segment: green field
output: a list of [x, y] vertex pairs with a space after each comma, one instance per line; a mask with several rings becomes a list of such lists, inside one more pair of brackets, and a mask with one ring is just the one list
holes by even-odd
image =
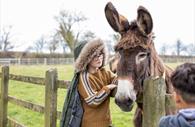
[[[9, 84], [9, 95], [16, 97], [20, 99], [29, 101], [37, 104], [44, 105], [45, 95], [44, 87], [20, 82], [16, 81], [11, 81], [10, 79]], [[73, 75], [73, 66], [71, 65], [66, 65], [46, 66], [41, 65], [37, 66], [10, 66], [10, 73], [13, 74], [23, 75], [39, 77], [45, 77], [45, 71], [51, 68], [56, 68], [58, 72], [58, 79], [63, 80], [71, 80], [71, 79]], [[9, 103], [8, 106], [8, 113], [9, 117], [10, 117], [29, 127], [43, 127], [44, 123], [44, 115], [40, 113], [34, 112], [32, 111]], [[114, 103], [114, 99], [111, 99], [111, 108], [112, 118], [113, 122], [116, 127], [133, 127], [132, 122], [134, 111], [126, 113], [121, 111]], [[66, 94], [66, 90], [64, 89], [58, 89], [58, 102], [57, 107], [59, 111], [61, 111], [63, 106], [64, 100], [64, 98]], [[169, 64], [173, 68], [177, 65], [175, 64]], [[59, 119], [58, 121], [58, 127], [59, 125]]]

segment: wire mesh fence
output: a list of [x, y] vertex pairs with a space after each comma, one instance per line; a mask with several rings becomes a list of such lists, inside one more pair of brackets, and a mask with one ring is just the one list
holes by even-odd
[[0, 58], [0, 65], [53, 65], [60, 64], [58, 65], [63, 64], [71, 64], [75, 61], [74, 60], [73, 58]]

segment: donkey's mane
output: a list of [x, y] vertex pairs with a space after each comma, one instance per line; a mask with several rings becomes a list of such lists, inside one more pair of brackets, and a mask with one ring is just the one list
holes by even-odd
[[165, 71], [165, 67], [163, 62], [159, 56], [158, 55], [155, 49], [154, 44], [153, 42], [150, 42], [151, 57], [150, 65], [151, 73], [150, 75], [153, 76], [162, 76], [164, 72], [165, 74], [166, 72]]
[[125, 49], [134, 48], [138, 46], [143, 47], [145, 50], [148, 46], [148, 43], [147, 43], [150, 38], [151, 38], [150, 36], [146, 36], [139, 28], [137, 25], [136, 21], [133, 21], [133, 23], [132, 21], [128, 31], [127, 30], [125, 34], [122, 34], [122, 36], [120, 42], [117, 42], [119, 43], [115, 46], [115, 50], [118, 51], [120, 49]]

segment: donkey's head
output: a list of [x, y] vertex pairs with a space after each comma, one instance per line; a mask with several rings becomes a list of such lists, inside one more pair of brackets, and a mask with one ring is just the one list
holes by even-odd
[[121, 38], [117, 45], [115, 47], [115, 51], [120, 55], [119, 60], [117, 65], [118, 85], [117, 92], [115, 97], [115, 101], [118, 106], [124, 111], [131, 111], [132, 108], [134, 103], [137, 99], [137, 97], [142, 91], [143, 82], [145, 78], [146, 77], [150, 75], [150, 70], [151, 50], [151, 46], [152, 44], [153, 46], [151, 33], [153, 26], [152, 18], [150, 14], [145, 8], [140, 6], [137, 11], [138, 15], [136, 20], [129, 23], [129, 21], [123, 16], [119, 14], [113, 5], [110, 2], [106, 5], [105, 10], [105, 14], [108, 22], [113, 29], [117, 32], [121, 34]]

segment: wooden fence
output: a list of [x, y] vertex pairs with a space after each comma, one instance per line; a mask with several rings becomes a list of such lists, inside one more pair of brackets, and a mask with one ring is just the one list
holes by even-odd
[[[0, 73], [1, 78], [0, 93], [0, 127], [6, 127], [8, 123], [13, 127], [25, 127], [17, 121], [7, 116], [8, 106], [8, 101], [13, 104], [29, 109], [36, 112], [43, 113], [44, 113], [44, 115], [45, 127], [56, 127], [56, 123], [58, 118], [59, 120], [61, 116], [61, 112], [57, 111], [57, 92], [58, 88], [67, 88], [70, 83], [70, 81], [66, 81], [60, 80], [57, 79], [57, 73], [56, 69], [51, 69], [47, 71], [46, 70], [45, 78], [33, 77], [10, 74], [9, 73], [9, 66], [3, 66], [2, 69], [2, 73]], [[8, 94], [8, 90], [9, 80], [13, 80], [18, 81], [31, 83], [35, 85], [41, 85], [45, 86], [45, 106], [40, 105], [29, 102], [24, 100], [18, 99], [16, 97], [10, 96]]]
[[[6, 127], [7, 123], [13, 127], [25, 127], [17, 121], [7, 116], [7, 110], [8, 101], [11, 103], [18, 105], [36, 112], [44, 113], [45, 121], [44, 126], [47, 127], [56, 127], [56, 122], [58, 118], [59, 120], [61, 116], [61, 112], [57, 111], [57, 92], [58, 88], [67, 88], [70, 83], [70, 81], [66, 81], [58, 80], [57, 78], [57, 74], [56, 70], [51, 69], [51, 70], [46, 71], [45, 78], [41, 78], [24, 76], [9, 74], [9, 67], [7, 66], [3, 66], [2, 68], [1, 79], [1, 84], [0, 89], [1, 87], [0, 100], [0, 127]], [[144, 81], [143, 104], [143, 122], [142, 127], [157, 127], [160, 118], [165, 115], [165, 111], [174, 111], [175, 109], [175, 104], [173, 100], [172, 95], [166, 95], [166, 87], [164, 79], [161, 77], [150, 77]], [[27, 101], [18, 99], [14, 97], [8, 95], [8, 91], [9, 79], [12, 80], [20, 81], [25, 82], [32, 83], [36, 85], [44, 85], [45, 87], [45, 106], [38, 105]]]

